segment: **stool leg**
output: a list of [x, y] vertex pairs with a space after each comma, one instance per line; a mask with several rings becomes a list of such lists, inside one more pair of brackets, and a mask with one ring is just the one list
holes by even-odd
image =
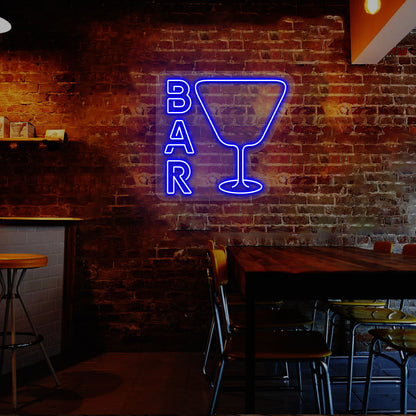
[[0, 301], [5, 297], [6, 293], [6, 285], [4, 281], [3, 275], [1, 269], [0, 270], [0, 284], [1, 288]]
[[[17, 387], [16, 364], [16, 353], [15, 348], [12, 348], [11, 351], [12, 377], [12, 398], [13, 408], [16, 412], [17, 406]], [[13, 284], [15, 280], [16, 269], [13, 272], [13, 276], [10, 282], [11, 295], [10, 300], [11, 327], [11, 344], [16, 344], [15, 328], [16, 330], [15, 321], [15, 309], [13, 289]], [[8, 270], [8, 278], [11, 273], [11, 270]]]
[[[11, 338], [11, 343], [15, 343], [15, 315], [13, 287], [15, 274], [12, 277], [12, 273], [10, 269], [7, 270], [7, 282], [5, 285], [2, 273], [0, 271], [0, 276], [2, 283], [2, 298], [0, 299], [6, 298], [5, 313], [3, 324], [2, 346], [0, 358], [0, 372], [3, 370], [4, 354], [9, 324], [9, 313], [10, 315], [10, 322], [11, 326], [10, 330]], [[11, 349], [12, 392], [12, 401], [13, 409], [17, 410], [17, 388], [16, 365], [16, 361], [15, 350]]]
[[0, 373], [2, 372], [3, 368], [5, 349], [7, 335], [9, 318], [9, 309], [11, 292], [9, 288], [9, 278], [5, 285], [3, 275], [0, 269], [0, 276], [2, 284], [2, 296], [1, 300], [6, 298], [5, 312], [3, 321], [2, 336], [2, 347], [0, 355]]
[[[39, 335], [31, 319], [24, 302], [20, 294], [19, 290], [21, 282], [22, 282], [26, 272], [26, 269], [23, 269], [16, 288], [16, 298], [18, 298], [25, 314], [28, 321], [31, 327], [32, 331], [35, 335], [36, 337]], [[57, 386], [60, 386], [60, 383], [50, 360], [46, 352], [46, 350], [42, 342], [39, 343], [46, 362], [54, 379]]]

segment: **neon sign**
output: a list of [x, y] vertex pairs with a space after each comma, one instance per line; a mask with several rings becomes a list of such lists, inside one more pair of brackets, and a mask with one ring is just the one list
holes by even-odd
[[[162, 199], [183, 198], [191, 198], [199, 200], [223, 199], [231, 196], [248, 197], [261, 194], [265, 188], [264, 182], [261, 178], [250, 175], [250, 165], [247, 155], [250, 149], [259, 149], [265, 140], [272, 136], [279, 111], [288, 93], [288, 84], [284, 79], [241, 76], [227, 77], [223, 76], [199, 77], [196, 73], [181, 77], [164, 75], [159, 81], [159, 89], [164, 85], [157, 118], [158, 168], [159, 175], [157, 193]], [[163, 171], [159, 168], [163, 163]], [[226, 149], [233, 149], [232, 153]]]

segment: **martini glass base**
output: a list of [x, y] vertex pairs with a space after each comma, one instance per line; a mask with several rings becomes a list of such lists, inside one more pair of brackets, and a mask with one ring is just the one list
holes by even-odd
[[251, 179], [243, 179], [241, 182], [237, 179], [227, 180], [222, 182], [218, 185], [218, 189], [223, 192], [228, 194], [241, 195], [247, 195], [256, 193], [261, 191], [264, 187], [262, 183], [258, 181]]

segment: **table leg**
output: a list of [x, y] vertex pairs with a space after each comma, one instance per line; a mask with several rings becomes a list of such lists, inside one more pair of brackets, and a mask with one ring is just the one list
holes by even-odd
[[255, 407], [255, 368], [256, 364], [255, 359], [255, 293], [250, 284], [250, 279], [246, 278], [246, 325], [247, 329], [246, 346], [246, 413], [254, 413]]

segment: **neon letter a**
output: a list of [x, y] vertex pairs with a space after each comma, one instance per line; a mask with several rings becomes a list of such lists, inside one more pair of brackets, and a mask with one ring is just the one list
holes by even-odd
[[174, 122], [169, 135], [169, 138], [172, 143], [168, 143], [165, 147], [163, 152], [166, 156], [166, 154], [172, 154], [176, 146], [177, 147], [183, 147], [187, 155], [192, 155], [196, 153], [193, 147], [192, 142], [185, 123], [183, 119], [179, 119]]

